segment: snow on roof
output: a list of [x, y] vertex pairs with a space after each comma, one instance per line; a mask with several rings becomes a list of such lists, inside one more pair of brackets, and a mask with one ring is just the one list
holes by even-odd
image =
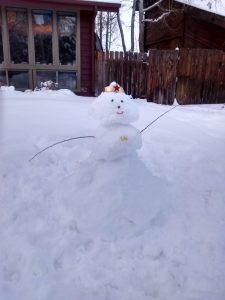
[[225, 16], [225, 1], [223, 0], [175, 0], [178, 2], [186, 4], [203, 10], [223, 16]]
[[85, 1], [91, 2], [104, 3], [117, 4], [121, 4], [121, 1], [119, 0], [82, 0]]

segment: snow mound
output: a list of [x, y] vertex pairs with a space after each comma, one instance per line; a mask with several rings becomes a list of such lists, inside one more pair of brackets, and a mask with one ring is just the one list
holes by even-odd
[[[200, 300], [224, 300], [225, 290], [224, 250], [225, 200], [224, 180], [225, 168], [225, 111], [220, 105], [194, 106], [179, 106], [142, 134], [142, 147], [137, 141], [138, 130], [134, 126], [140, 129], [167, 110], [166, 106], [139, 101], [140, 117], [135, 124], [110, 123], [110, 125], [101, 124], [88, 114], [93, 99], [81, 97], [79, 102], [65, 95], [50, 98], [48, 93], [22, 93], [20, 98], [16, 92], [4, 92], [5, 97], [0, 101], [0, 215], [0, 299], [7, 300], [63, 300], [81, 299], [86, 300]], [[44, 152], [29, 164], [28, 159], [44, 147], [64, 139], [83, 135], [96, 135], [96, 139], [81, 139], [60, 144]], [[95, 141], [101, 141], [96, 145], [105, 149], [98, 159], [93, 157]], [[128, 155], [119, 156], [131, 140], [134, 145]], [[116, 138], [122, 134], [122, 151], [114, 140], [114, 133]], [[111, 157], [110, 148], [118, 149], [116, 157]], [[104, 131], [98, 140], [99, 127]], [[108, 130], [113, 130], [107, 135], [103, 134]]]
[[80, 233], [91, 236], [94, 235], [107, 240], [114, 240], [120, 238], [128, 239], [137, 235], [141, 235], [150, 229], [153, 224], [163, 225], [169, 217], [169, 212], [172, 207], [168, 200], [168, 186], [160, 180], [151, 175], [143, 163], [136, 156], [129, 157], [112, 161], [93, 161], [89, 160], [78, 165], [74, 173], [64, 179], [56, 191], [56, 195], [58, 195], [58, 201], [67, 207], [77, 221], [77, 228]]

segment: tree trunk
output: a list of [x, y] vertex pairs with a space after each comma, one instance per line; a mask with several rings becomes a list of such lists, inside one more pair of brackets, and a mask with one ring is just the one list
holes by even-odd
[[103, 21], [102, 12], [101, 10], [99, 17], [99, 36], [101, 43], [102, 46], [103, 44], [103, 27], [102, 23]]
[[144, 18], [143, 9], [143, 0], [139, 0], [139, 48], [140, 52], [144, 52], [144, 27], [143, 16]]
[[106, 46], [105, 47], [106, 51], [109, 51], [109, 12], [107, 12], [107, 16], [106, 29], [106, 39], [105, 44]]
[[123, 51], [126, 52], [126, 48], [124, 36], [123, 30], [121, 22], [120, 15], [121, 14], [117, 13], [117, 19], [120, 32], [121, 38], [122, 43]]
[[134, 26], [135, 20], [136, 4], [137, 0], [133, 0], [132, 16], [131, 17], [131, 47], [130, 51], [133, 52], [134, 52]]

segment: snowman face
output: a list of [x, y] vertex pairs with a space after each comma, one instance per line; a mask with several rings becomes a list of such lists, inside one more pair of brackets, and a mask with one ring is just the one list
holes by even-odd
[[109, 92], [103, 92], [96, 100], [94, 104], [94, 112], [97, 117], [101, 122], [103, 124], [128, 124], [137, 120], [138, 114], [136, 106], [133, 100], [127, 95], [123, 93]]

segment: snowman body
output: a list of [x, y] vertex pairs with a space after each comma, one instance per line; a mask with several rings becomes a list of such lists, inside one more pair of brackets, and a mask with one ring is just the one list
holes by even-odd
[[116, 92], [103, 92], [93, 103], [94, 114], [100, 122], [100, 126], [95, 133], [94, 143], [90, 157], [87, 160], [77, 163], [76, 171], [63, 182], [64, 187], [57, 190], [57, 196], [60, 202], [71, 210], [76, 221], [79, 232], [83, 234], [98, 237], [105, 240], [129, 239], [147, 231], [151, 228], [151, 224], [164, 224], [164, 216], [169, 208], [166, 202], [167, 197], [164, 194], [164, 190], [161, 179], [154, 177], [138, 156], [136, 151], [142, 147], [141, 132], [130, 123], [137, 121], [138, 115], [137, 109], [133, 100], [124, 93]]
[[136, 106], [131, 98], [124, 93], [112, 92], [103, 92], [97, 99], [94, 104], [94, 113], [100, 121], [100, 125], [95, 134], [95, 143], [92, 156], [93, 157], [98, 160], [113, 160], [120, 159], [131, 155], [135, 155], [137, 150], [141, 148], [142, 144], [141, 135], [138, 129], [130, 124], [138, 119], [138, 114]]

